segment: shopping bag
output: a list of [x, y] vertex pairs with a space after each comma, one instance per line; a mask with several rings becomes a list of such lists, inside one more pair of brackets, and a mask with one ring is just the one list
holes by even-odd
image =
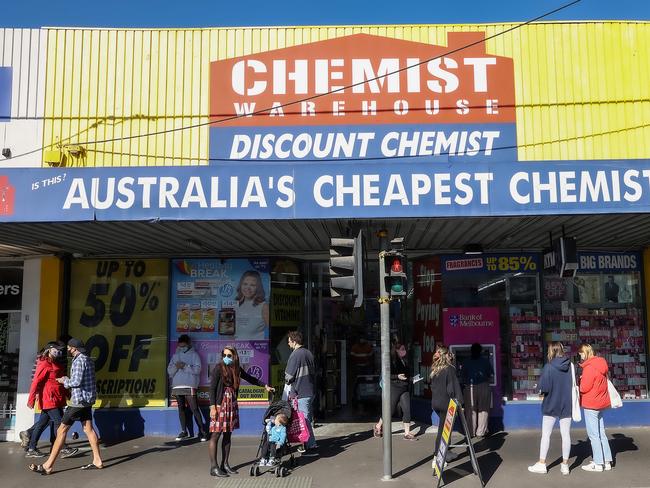
[[307, 420], [303, 412], [299, 411], [297, 407], [297, 400], [292, 401], [292, 413], [290, 422], [287, 431], [287, 438], [290, 443], [306, 443], [310, 437]]
[[611, 408], [618, 408], [624, 406], [620, 395], [611, 381], [607, 378], [608, 394], [609, 392], [610, 404]]
[[571, 364], [572, 388], [571, 387], [572, 397], [572, 420], [579, 423], [582, 419], [579, 400], [580, 398], [579, 388], [576, 381], [575, 372], [575, 368], [574, 364]]
[[288, 401], [289, 400], [289, 396], [291, 392], [291, 386], [287, 384], [285, 384], [283, 390], [282, 397], [280, 398], [284, 401]]

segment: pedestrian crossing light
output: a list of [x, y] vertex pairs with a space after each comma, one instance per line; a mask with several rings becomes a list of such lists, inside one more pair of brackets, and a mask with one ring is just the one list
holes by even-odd
[[363, 302], [363, 236], [361, 230], [356, 238], [332, 238], [330, 244], [330, 260], [329, 264], [330, 278], [330, 292], [332, 297], [351, 296], [355, 298], [354, 308], [360, 307]]
[[385, 253], [384, 262], [385, 269], [384, 272], [384, 294], [391, 298], [405, 298], [407, 293], [406, 270], [406, 257], [404, 254], [403, 238], [396, 238], [391, 241], [391, 249]]

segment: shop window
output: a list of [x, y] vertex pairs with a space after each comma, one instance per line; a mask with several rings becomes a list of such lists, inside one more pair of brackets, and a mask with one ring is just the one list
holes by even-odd
[[641, 288], [640, 256], [636, 254], [579, 253], [580, 268], [575, 278], [544, 277], [544, 335], [546, 341], [561, 341], [574, 360], [578, 362], [577, 349], [582, 342], [591, 344], [596, 354], [606, 359], [610, 369], [610, 378], [625, 399], [647, 398], [647, 371], [646, 367], [645, 326]]

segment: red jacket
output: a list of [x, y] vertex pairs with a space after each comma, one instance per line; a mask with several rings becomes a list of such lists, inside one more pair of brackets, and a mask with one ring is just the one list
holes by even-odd
[[45, 410], [54, 408], [65, 407], [66, 405], [67, 392], [64, 386], [56, 381], [56, 378], [64, 376], [64, 369], [62, 365], [47, 358], [40, 358], [37, 362], [35, 374], [30, 388], [30, 392], [28, 400], [28, 406], [32, 409], [37, 399], [41, 409]]
[[594, 410], [602, 410], [610, 407], [610, 400], [608, 391], [607, 380], [608, 366], [606, 361], [600, 357], [595, 356], [580, 364], [583, 369], [579, 387], [581, 395], [581, 407]]

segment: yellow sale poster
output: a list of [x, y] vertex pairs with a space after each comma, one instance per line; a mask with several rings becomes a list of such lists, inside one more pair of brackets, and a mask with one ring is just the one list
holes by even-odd
[[164, 260], [127, 260], [80, 260], [72, 262], [69, 323], [68, 334], [84, 341], [89, 355], [95, 361], [98, 399], [95, 407], [156, 406], [166, 406], [166, 381], [168, 286], [168, 262]]

